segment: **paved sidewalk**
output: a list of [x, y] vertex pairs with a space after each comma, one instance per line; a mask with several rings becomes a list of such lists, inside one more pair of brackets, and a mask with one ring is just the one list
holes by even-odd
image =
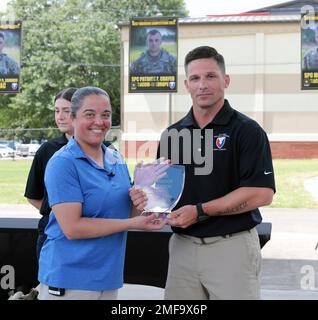
[[262, 295], [263, 299], [312, 299], [318, 300], [318, 251], [317, 247], [318, 237], [318, 209], [276, 209], [262, 208], [261, 210], [264, 222], [272, 222], [272, 234], [271, 239], [262, 250], [263, 261], [262, 278]]
[[[318, 248], [316, 249], [318, 238], [318, 209], [281, 209], [261, 208], [263, 222], [272, 222], [272, 231], [271, 240], [266, 244], [262, 250], [263, 261], [262, 278], [262, 299], [268, 300], [269, 299], [277, 300], [284, 299], [303, 299], [318, 300]], [[119, 299], [158, 300], [163, 299], [163, 289], [149, 286], [143, 286], [126, 284], [119, 294]], [[30, 216], [37, 217], [38, 212], [29, 205], [0, 205], [0, 216], [5, 217], [15, 216], [16, 217]]]

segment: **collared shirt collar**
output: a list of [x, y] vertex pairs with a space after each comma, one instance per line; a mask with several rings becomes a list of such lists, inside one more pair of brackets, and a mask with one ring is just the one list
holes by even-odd
[[[211, 124], [214, 125], [227, 125], [230, 120], [233, 114], [234, 110], [230, 105], [228, 101], [229, 100], [224, 99], [224, 104], [223, 106], [212, 121]], [[186, 116], [181, 120], [180, 124], [185, 127], [191, 127], [189, 126], [198, 127], [198, 125], [194, 117], [193, 112], [193, 107], [192, 107]]]
[[[72, 136], [67, 145], [67, 147], [74, 156], [76, 158], [84, 158], [88, 159], [89, 158], [83, 151], [78, 143]], [[102, 145], [103, 153], [105, 153], [106, 148], [103, 143]]]
[[[104, 163], [104, 170], [108, 171], [112, 171], [114, 166], [121, 162], [121, 160], [116, 151], [110, 148], [107, 148], [103, 143], [101, 146], [103, 151]], [[94, 161], [85, 154], [76, 140], [75, 140], [73, 136], [69, 141], [67, 145], [67, 147], [72, 154], [73, 154], [75, 158], [81, 159], [85, 159], [98, 169], [101, 169]]]
[[64, 145], [68, 143], [68, 139], [67, 139], [65, 134], [62, 135], [56, 139], [56, 142], [59, 144]]

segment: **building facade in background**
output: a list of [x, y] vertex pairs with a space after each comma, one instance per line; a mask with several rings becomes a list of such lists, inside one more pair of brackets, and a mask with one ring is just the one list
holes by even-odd
[[228, 73], [231, 78], [231, 86], [227, 89], [226, 96], [233, 107], [255, 119], [266, 131], [270, 139], [273, 156], [277, 158], [318, 158], [318, 111], [316, 90], [301, 90], [301, 6], [312, 3], [315, 10], [316, 1], [291, 1], [284, 5], [273, 6], [245, 14], [225, 16], [210, 16], [202, 18], [189, 18], [179, 19], [178, 60], [178, 93], [128, 93], [129, 23], [121, 25], [122, 47], [122, 79], [121, 102], [122, 152], [129, 157], [155, 156], [158, 141], [161, 133], [169, 124], [182, 118], [191, 107], [191, 100], [183, 85], [185, 77], [183, 62], [186, 53], [198, 45], [211, 45], [224, 55]]

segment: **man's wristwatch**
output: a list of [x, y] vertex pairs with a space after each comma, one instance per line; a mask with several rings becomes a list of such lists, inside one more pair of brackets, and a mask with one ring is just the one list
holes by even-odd
[[197, 205], [196, 203], [197, 213], [197, 218], [198, 222], [200, 222], [204, 221], [210, 217], [204, 212], [202, 205], [202, 203], [198, 203]]

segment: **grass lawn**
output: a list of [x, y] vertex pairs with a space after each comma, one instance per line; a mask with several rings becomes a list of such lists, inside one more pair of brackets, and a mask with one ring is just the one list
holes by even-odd
[[24, 191], [28, 173], [31, 165], [31, 160], [2, 160], [0, 163], [0, 203], [13, 204], [26, 204], [27, 202], [24, 197]]
[[274, 197], [274, 200], [270, 207], [287, 208], [318, 208], [318, 201], [313, 198], [309, 192], [304, 189], [304, 180], [318, 176], [318, 159], [310, 159], [308, 160], [274, 160], [274, 165], [276, 184], [276, 193]]
[[[272, 204], [270, 207], [289, 208], [318, 208], [318, 202], [304, 188], [304, 180], [318, 176], [318, 159], [313, 160], [274, 160], [274, 166], [276, 181], [276, 185], [277, 191]], [[23, 204], [27, 203], [23, 195], [28, 172], [31, 165], [31, 160], [17, 160], [13, 161], [9, 160], [0, 161], [0, 203], [13, 204]], [[129, 170], [132, 176], [133, 174], [133, 169], [135, 165], [135, 161], [130, 160], [128, 163]]]

